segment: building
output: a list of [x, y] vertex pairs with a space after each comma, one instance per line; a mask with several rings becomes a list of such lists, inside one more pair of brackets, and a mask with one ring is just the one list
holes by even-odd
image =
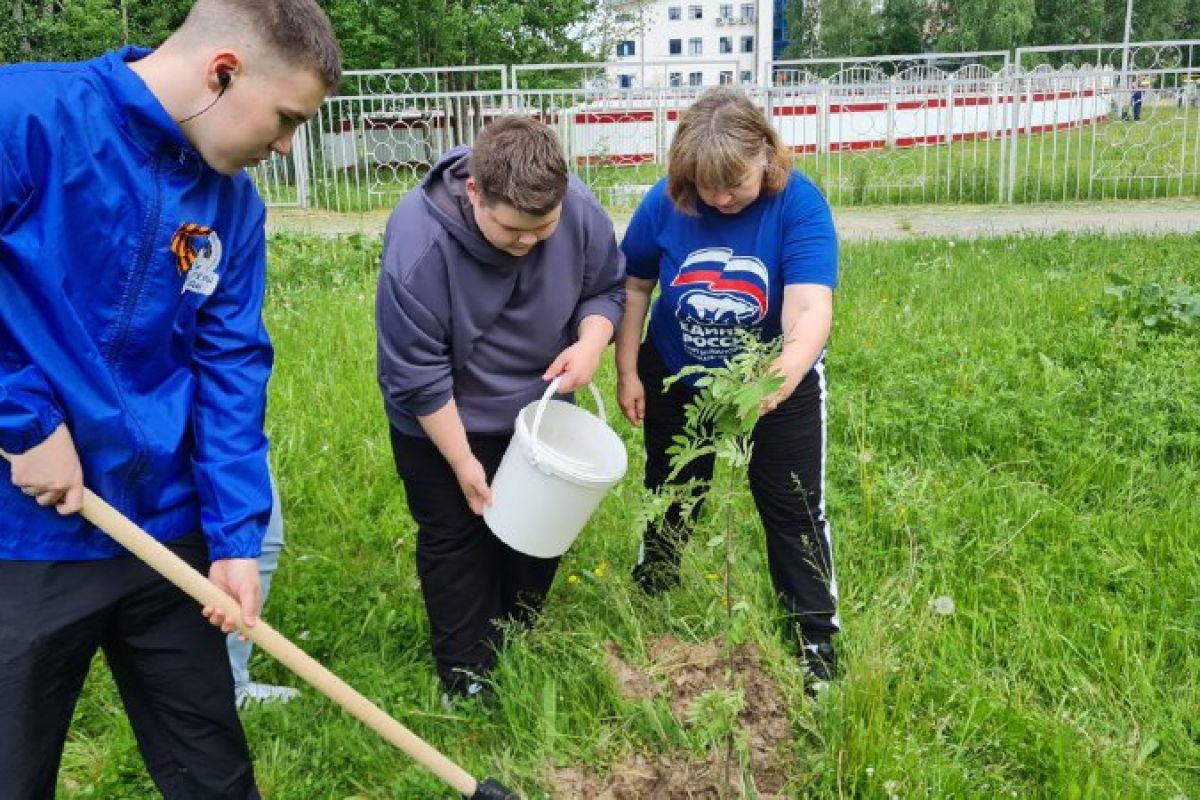
[[772, 54], [773, 60], [782, 60], [789, 41], [788, 23], [786, 9], [788, 0], [773, 0], [773, 11], [774, 15], [773, 26]]
[[674, 86], [713, 86], [723, 84], [750, 84], [764, 81], [773, 55], [776, 0], [632, 0], [616, 3], [613, 66], [608, 69], [612, 85], [629, 89]]

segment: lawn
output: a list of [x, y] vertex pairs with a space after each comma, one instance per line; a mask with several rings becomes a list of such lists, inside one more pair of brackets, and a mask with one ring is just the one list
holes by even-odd
[[[832, 391], [828, 480], [843, 625], [844, 679], [816, 704], [807, 700], [771, 594], [760, 533], [745, 489], [731, 495], [737, 550], [733, 631], [729, 631], [720, 588], [721, 551], [699, 536], [687, 553], [684, 586], [664, 600], [645, 600], [627, 578], [637, 550], [641, 460], [639, 432], [616, 422], [632, 456], [630, 471], [565, 558], [541, 626], [511, 643], [496, 674], [497, 707], [442, 711], [413, 562], [414, 530], [393, 470], [374, 369], [373, 300], [378, 241], [273, 238], [267, 320], [278, 350], [268, 418], [289, 540], [265, 618], [476, 776], [494, 775], [530, 797], [566, 796], [564, 774], [603, 776], [638, 754], [679, 765], [721, 746], [703, 715], [677, 713], [663, 697], [626, 700], [611, 655], [615, 648], [632, 670], [655, 676], [657, 645], [668, 633], [684, 643], [714, 642], [728, 632], [756, 646], [792, 732], [780, 756], [786, 797], [1199, 798], [1200, 779], [1200, 332], [1147, 327], [1145, 309], [1130, 301], [1113, 315], [1112, 271], [1134, 286], [1196, 284], [1200, 238], [1049, 238], [847, 245], [828, 360]], [[310, 689], [298, 702], [244, 714], [263, 792], [268, 799], [451, 797], [434, 778]], [[102, 661], [97, 660], [77, 712], [61, 775], [63, 797], [142, 798], [154, 795]], [[260, 680], [289, 682], [290, 676], [259, 653], [253, 665]], [[612, 398], [611, 363], [600, 380]]]

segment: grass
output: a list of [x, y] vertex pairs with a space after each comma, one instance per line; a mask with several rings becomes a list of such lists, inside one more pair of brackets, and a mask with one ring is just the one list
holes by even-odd
[[[1200, 238], [1055, 238], [966, 242], [928, 241], [846, 246], [829, 365], [832, 387], [829, 497], [842, 606], [845, 676], [834, 694], [815, 707], [804, 701], [797, 670], [783, 642], [752, 505], [744, 490], [735, 499], [741, 537], [734, 592], [749, 603], [743, 620], [789, 704], [796, 742], [789, 766], [789, 797], [1200, 798], [1200, 502], [1200, 348], [1194, 335], [1152, 333], [1138, 320], [1094, 316], [1113, 270], [1136, 282], [1195, 283]], [[374, 371], [373, 295], [378, 243], [358, 238], [335, 240], [273, 238], [267, 320], [279, 351], [268, 419], [289, 539], [266, 618], [476, 776], [492, 775], [536, 798], [549, 790], [548, 768], [579, 765], [600, 773], [630, 753], [703, 752], [705, 732], [684, 724], [659, 703], [625, 704], [604, 664], [603, 643], [614, 639], [631, 661], [646, 667], [648, 641], [668, 631], [687, 641], [708, 640], [722, 631], [720, 551], [693, 544], [685, 562], [685, 586], [663, 602], [635, 596], [626, 573], [636, 557], [641, 460], [639, 433], [616, 422], [633, 455], [629, 478], [611, 494], [564, 562], [540, 628], [517, 639], [499, 662], [497, 709], [442, 712], [413, 563], [413, 528], [393, 472]], [[287, 707], [255, 709], [244, 716], [264, 794], [271, 799], [450, 797], [426, 772], [311, 691]], [[142, 798], [153, 794], [110, 681], [99, 660], [81, 700], [62, 771], [63, 797]], [[288, 683], [289, 676], [260, 653], [252, 664], [258, 679]], [[931, 607], [938, 597], [954, 601], [951, 615]], [[611, 398], [611, 364], [600, 379]]]
[[1076, 200], [1135, 199], [1194, 196], [1200, 188], [1200, 130], [1195, 109], [1180, 109], [1167, 105], [1148, 107], [1140, 122], [1126, 122], [1114, 117], [1095, 126], [1022, 136], [1017, 139], [1017, 170], [1010, 174], [1013, 140], [969, 140], [923, 147], [798, 156], [796, 166], [820, 184], [834, 205], [905, 204], [939, 202], [991, 203], [1007, 201], [1010, 180], [1015, 203]]

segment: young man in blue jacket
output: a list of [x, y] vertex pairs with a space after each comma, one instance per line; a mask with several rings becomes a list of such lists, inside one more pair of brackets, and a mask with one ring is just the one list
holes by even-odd
[[559, 392], [572, 391], [590, 382], [621, 318], [624, 302], [624, 264], [610, 220], [588, 188], [569, 175], [563, 151], [552, 130], [538, 120], [507, 116], [485, 126], [472, 149], [456, 148], [439, 160], [422, 184], [399, 203], [387, 225], [377, 297], [378, 371], [390, 427], [394, 458], [418, 532], [416, 558], [438, 671], [448, 695], [474, 696], [494, 663], [504, 621], [531, 622], [551, 585], [559, 560], [525, 556], [498, 540], [480, 516], [491, 498], [490, 482], [511, 439], [518, 410], [542, 395], [549, 380], [561, 377]]
[[154, 52], [129, 48], [80, 64], [13, 65], [0, 70], [0, 374], [0, 446], [12, 459], [0, 461], [0, 796], [8, 800], [53, 797], [66, 730], [93, 654], [103, 649], [152, 777], [166, 798], [257, 798], [246, 742], [234, 709], [232, 683], [221, 630], [233, 630], [221, 611], [206, 610], [210, 626], [190, 600], [77, 515], [85, 483], [236, 598], [248, 625], [257, 619], [260, 589], [255, 559], [272, 506], [263, 423], [272, 352], [261, 318], [265, 274], [264, 206], [243, 168], [289, 149], [296, 127], [314, 114], [340, 79], [340, 55], [328, 20], [313, 0], [198, 0], [180, 29]]

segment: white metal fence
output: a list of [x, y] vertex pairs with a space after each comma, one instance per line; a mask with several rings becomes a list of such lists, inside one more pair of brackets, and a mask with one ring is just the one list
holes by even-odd
[[[816, 179], [834, 204], [937, 202], [1007, 202], [1200, 195], [1200, 40], [1030, 48], [1006, 51], [772, 62], [769, 85], [741, 84], [780, 130], [800, 169]], [[291, 154], [257, 166], [254, 175], [268, 204], [353, 212], [390, 208], [440, 156], [455, 145], [472, 143], [481, 126], [497, 116], [516, 113], [536, 116], [557, 129], [573, 169], [612, 207], [631, 206], [665, 171], [665, 157], [680, 112], [704, 90], [681, 79], [704, 66], [727, 75], [725, 62], [674, 59], [642, 64], [637, 89], [616, 86], [612, 64], [528, 65], [350, 72], [353, 93], [332, 97], [298, 134]]]

